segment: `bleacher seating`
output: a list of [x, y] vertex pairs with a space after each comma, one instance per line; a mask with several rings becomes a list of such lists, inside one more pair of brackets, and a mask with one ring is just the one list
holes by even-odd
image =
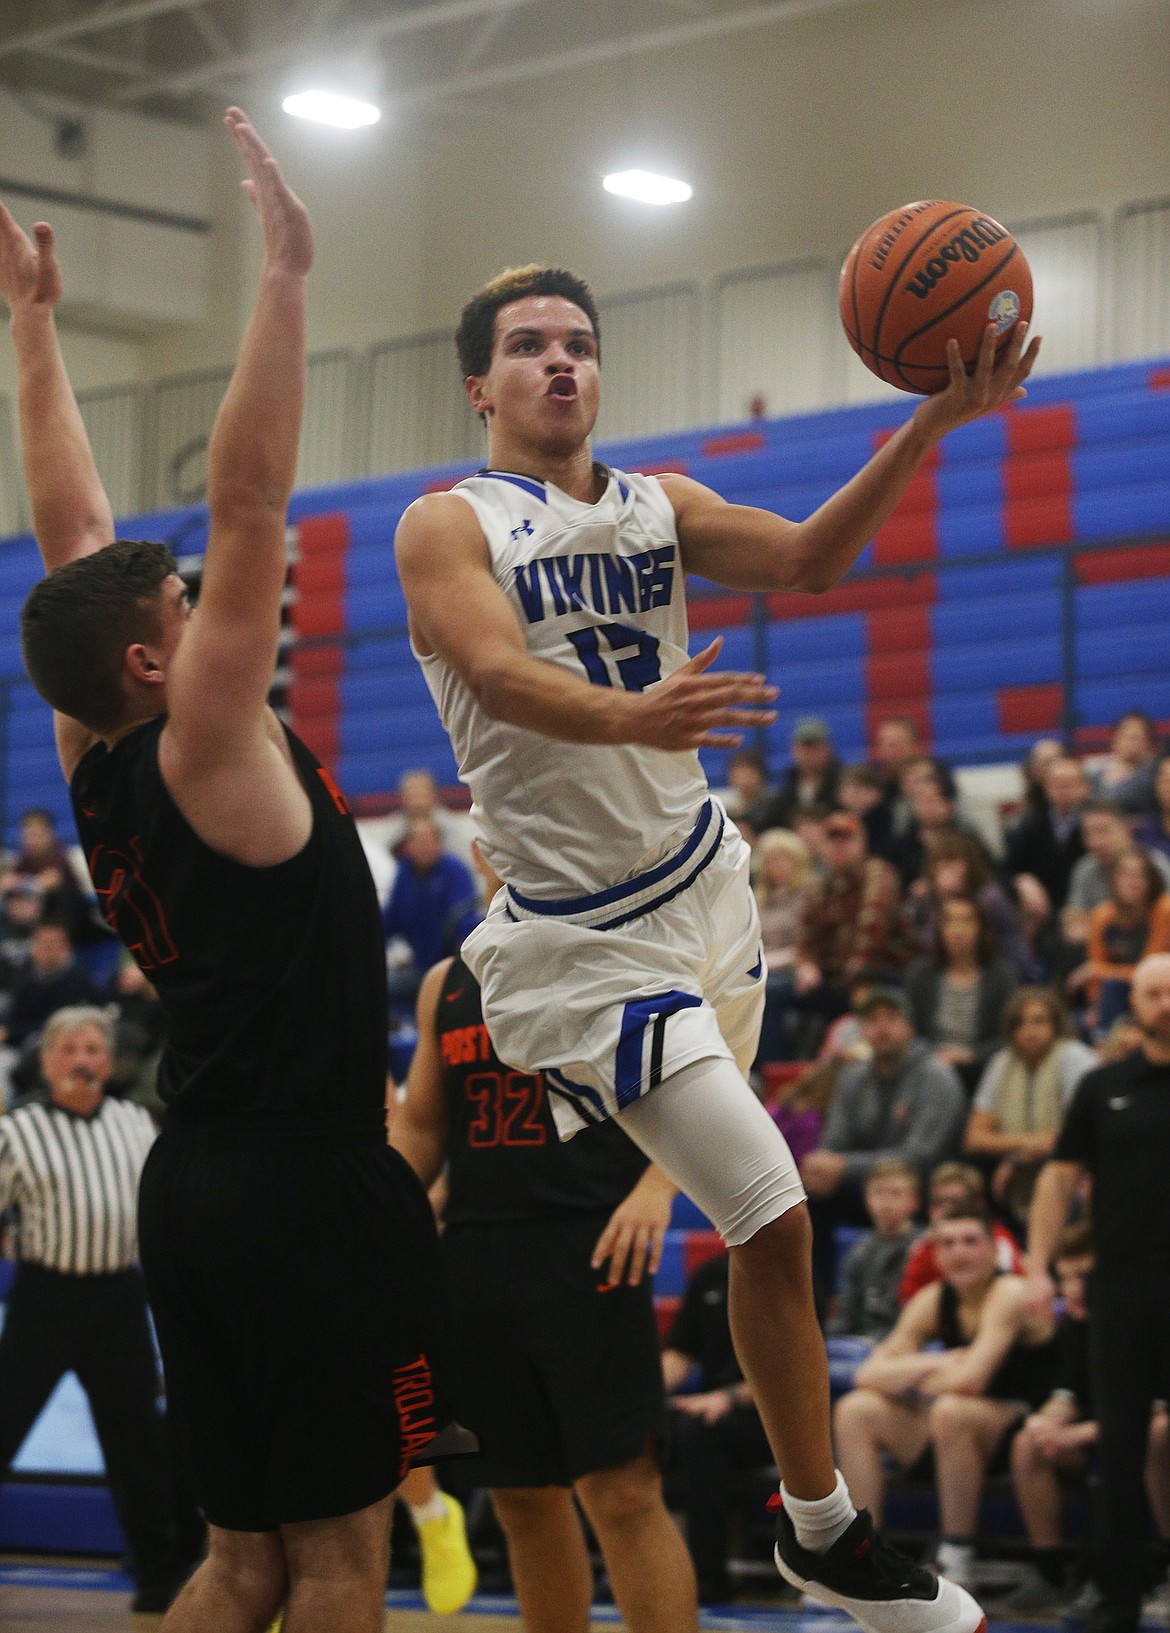
[[[847, 581], [820, 598], [774, 593], [761, 601], [691, 581], [691, 627], [724, 634], [726, 666], [765, 667], [783, 689], [769, 745], [780, 760], [796, 717], [814, 711], [828, 720], [843, 759], [863, 756], [877, 721], [893, 712], [917, 718], [936, 752], [958, 763], [1018, 760], [1037, 736], [1061, 728], [1070, 677], [1079, 739], [1089, 748], [1122, 710], [1139, 706], [1170, 722], [1170, 666], [1161, 632], [1170, 602], [1170, 362], [1146, 361], [1035, 381], [1026, 403], [955, 432], [933, 455]], [[469, 465], [389, 476], [295, 495], [290, 512], [299, 551], [293, 575], [290, 717], [361, 809], [394, 789], [403, 769], [425, 765], [445, 785], [455, 782], [454, 761], [410, 649], [392, 547], [395, 524], [413, 497], [451, 487]], [[765, 505], [801, 520], [852, 474], [913, 409], [908, 399], [723, 430], [691, 431], [603, 447], [600, 456], [625, 469], [686, 472], [736, 501]], [[0, 791], [9, 833], [21, 806], [42, 803], [65, 816], [66, 796], [55, 767], [48, 716], [19, 674], [18, 612], [39, 567], [31, 539], [0, 544], [0, 678], [0, 714], [8, 713], [0, 766]], [[206, 541], [206, 512], [190, 509], [125, 519], [121, 536], [166, 537], [179, 555], [199, 555]], [[707, 769], [722, 782], [723, 757], [714, 752]]]

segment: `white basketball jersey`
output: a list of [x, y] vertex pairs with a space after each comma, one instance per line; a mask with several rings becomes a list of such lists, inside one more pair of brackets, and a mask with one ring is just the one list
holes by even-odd
[[[592, 684], [642, 691], [679, 668], [689, 657], [684, 582], [673, 509], [657, 479], [611, 471], [605, 491], [595, 505], [577, 501], [552, 484], [509, 472], [486, 471], [465, 480], [452, 489], [474, 509], [488, 543], [493, 574], [518, 616], [531, 656], [563, 667]], [[605, 890], [661, 862], [694, 829], [707, 797], [706, 781], [696, 753], [672, 753], [639, 746], [600, 746], [561, 742], [490, 718], [455, 672], [436, 655], [420, 660], [473, 801], [473, 814], [487, 856], [500, 876], [521, 896], [549, 900]]]

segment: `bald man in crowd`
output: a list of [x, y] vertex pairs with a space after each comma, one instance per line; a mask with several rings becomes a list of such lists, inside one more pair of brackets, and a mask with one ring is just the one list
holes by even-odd
[[1160, 953], [1141, 961], [1134, 972], [1129, 1003], [1142, 1033], [1140, 1047], [1127, 1057], [1088, 1072], [1074, 1093], [1052, 1160], [1042, 1172], [1032, 1205], [1027, 1263], [1034, 1307], [1051, 1307], [1054, 1294], [1050, 1268], [1062, 1229], [1084, 1178], [1092, 1178], [1095, 1262], [1089, 1300], [1092, 1380], [1100, 1426], [1095, 1579], [1102, 1595], [1089, 1620], [1089, 1633], [1137, 1633], [1144, 1589], [1149, 1585], [1148, 1524], [1143, 1473], [1152, 1402], [1170, 1397], [1170, 955]]

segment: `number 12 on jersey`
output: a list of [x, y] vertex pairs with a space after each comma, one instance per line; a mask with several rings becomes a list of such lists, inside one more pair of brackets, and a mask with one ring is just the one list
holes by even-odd
[[[574, 647], [592, 684], [611, 687], [617, 685], [629, 691], [640, 692], [661, 678], [658, 639], [631, 626], [617, 622], [568, 632], [568, 638]], [[609, 650], [604, 654], [599, 637], [603, 637]], [[616, 671], [616, 683], [610, 670]]]

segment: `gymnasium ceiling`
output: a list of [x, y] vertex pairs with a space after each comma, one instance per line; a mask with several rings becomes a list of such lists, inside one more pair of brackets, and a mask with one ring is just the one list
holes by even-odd
[[587, 69], [632, 56], [661, 61], [674, 49], [699, 41], [738, 34], [758, 50], [777, 41], [785, 25], [808, 16], [878, 4], [881, 0], [99, 0], [3, 0], [0, 4], [0, 86], [25, 97], [53, 96], [195, 123], [258, 81], [277, 81], [294, 90], [329, 73], [393, 107], [451, 104], [558, 73]]

